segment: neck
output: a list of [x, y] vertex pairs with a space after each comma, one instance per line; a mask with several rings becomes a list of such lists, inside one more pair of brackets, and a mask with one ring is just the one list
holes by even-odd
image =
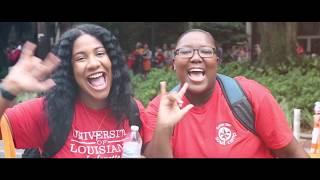
[[188, 91], [186, 92], [186, 96], [190, 103], [196, 106], [202, 105], [206, 103], [210, 98], [213, 92], [214, 88], [214, 87], [202, 93], [196, 94], [191, 93]]
[[104, 99], [100, 100], [91, 98], [87, 96], [81, 96], [80, 94], [80, 99], [82, 103], [83, 103], [88, 107], [92, 109], [98, 110], [99, 109], [105, 108], [106, 106], [106, 99]]

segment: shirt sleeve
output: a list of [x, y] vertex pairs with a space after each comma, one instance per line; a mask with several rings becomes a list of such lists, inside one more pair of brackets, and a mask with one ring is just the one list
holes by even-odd
[[151, 141], [152, 138], [152, 134], [153, 130], [152, 129], [152, 125], [151, 125], [146, 112], [144, 107], [142, 103], [141, 102], [136, 100], [136, 101], [138, 105], [140, 116], [141, 121], [142, 125], [141, 135], [143, 139], [143, 144], [145, 144]]
[[293, 134], [289, 126], [288, 121], [286, 118], [284, 113], [279, 105], [276, 101], [271, 94], [266, 94], [261, 103], [263, 102], [263, 103], [259, 108], [257, 111], [256, 116], [257, 121], [256, 124], [257, 131], [267, 146], [271, 149], [279, 149], [284, 147], [289, 144], [293, 137]]
[[21, 149], [36, 147], [42, 147], [43, 144], [48, 135], [48, 129], [47, 120], [44, 115], [43, 106], [43, 98], [36, 98], [38, 99], [29, 100], [22, 103], [18, 104], [13, 107], [6, 110], [5, 113], [9, 120], [12, 131], [14, 143], [16, 148]]
[[159, 96], [150, 101], [146, 110], [147, 121], [146, 124], [146, 130], [145, 132], [147, 136], [146, 143], [150, 142], [152, 140], [153, 134], [157, 124], [157, 119], [158, 111], [160, 100]]
[[280, 106], [276, 100], [271, 94], [270, 90], [255, 81], [246, 79], [243, 77], [239, 79], [239, 82], [243, 87], [252, 105], [255, 116], [255, 124], [256, 130], [258, 135], [266, 145], [268, 147], [271, 149], [279, 149], [284, 147], [288, 145], [293, 138], [293, 134], [289, 125], [286, 117]]

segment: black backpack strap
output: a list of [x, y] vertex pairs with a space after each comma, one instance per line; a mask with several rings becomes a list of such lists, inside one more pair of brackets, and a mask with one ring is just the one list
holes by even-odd
[[140, 114], [138, 106], [134, 99], [135, 98], [130, 98], [130, 109], [127, 113], [127, 118], [128, 116], [130, 126], [133, 125], [135, 125], [139, 127], [140, 130], [142, 126], [141, 118], [140, 120]]
[[41, 155], [39, 150], [37, 149], [39, 148], [27, 148], [29, 149], [25, 149], [22, 155], [22, 158], [41, 158]]
[[253, 112], [252, 107], [245, 93], [238, 82], [234, 79], [230, 77], [221, 74], [217, 74], [217, 79], [218, 81], [221, 86], [222, 91], [234, 115], [239, 121], [243, 126], [253, 133], [256, 134], [255, 123], [255, 117]]

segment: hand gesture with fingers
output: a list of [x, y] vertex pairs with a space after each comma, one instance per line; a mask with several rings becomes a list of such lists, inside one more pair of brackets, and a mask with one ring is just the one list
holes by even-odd
[[188, 85], [186, 82], [177, 94], [177, 92], [167, 93], [166, 92], [166, 82], [160, 82], [161, 96], [160, 105], [158, 115], [158, 124], [167, 127], [172, 127], [179, 121], [180, 121], [183, 117], [193, 106], [192, 104], [188, 104], [188, 105], [181, 109], [182, 103], [182, 98], [186, 91], [188, 87]]
[[7, 90], [16, 95], [22, 92], [42, 92], [48, 90], [55, 85], [54, 81], [48, 78], [53, 71], [58, 65], [60, 61], [54, 54], [50, 53], [47, 56], [44, 60], [42, 60], [34, 55], [35, 49], [36, 49], [36, 45], [30, 42], [26, 42], [23, 47], [21, 55], [19, 60], [17, 64], [13, 66], [6, 78], [4, 79], [3, 83]]

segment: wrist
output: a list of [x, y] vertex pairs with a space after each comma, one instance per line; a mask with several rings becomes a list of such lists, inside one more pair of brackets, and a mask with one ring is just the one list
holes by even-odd
[[3, 89], [9, 93], [13, 96], [17, 96], [20, 92], [19, 88], [17, 88], [19, 87], [14, 84], [17, 84], [13, 81], [7, 79], [3, 79], [3, 81], [1, 83], [2, 89]]
[[173, 127], [167, 125], [161, 124], [158, 123], [156, 127], [156, 132], [162, 134], [162, 135], [166, 135], [170, 137], [171, 136], [173, 131]]
[[14, 100], [16, 97], [16, 95], [14, 95], [10, 92], [7, 90], [6, 89], [1, 83], [0, 86], [0, 92], [2, 97], [7, 100], [10, 101]]

